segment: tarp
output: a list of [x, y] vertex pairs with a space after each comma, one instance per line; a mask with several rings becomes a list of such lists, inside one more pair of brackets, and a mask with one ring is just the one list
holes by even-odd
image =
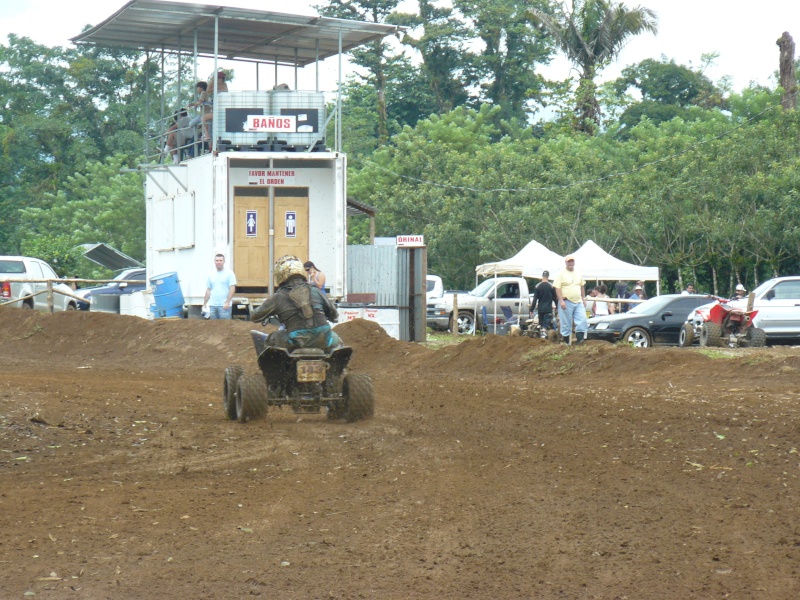
[[476, 267], [476, 274], [483, 276], [506, 275], [513, 275], [540, 279], [543, 271], [548, 270], [552, 276], [564, 266], [564, 258], [533, 239], [519, 252], [511, 258], [501, 261], [483, 264]]
[[[607, 282], [619, 280], [628, 281], [659, 281], [659, 268], [655, 267], [640, 266], [625, 262], [609, 254], [590, 239], [579, 249], [572, 254], [576, 260], [575, 267], [586, 280], [602, 280]], [[556, 275], [552, 270], [550, 275]]]

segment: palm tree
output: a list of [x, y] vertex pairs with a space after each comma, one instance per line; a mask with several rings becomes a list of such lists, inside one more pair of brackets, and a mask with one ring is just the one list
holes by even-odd
[[563, 2], [553, 6], [552, 13], [533, 8], [528, 16], [552, 35], [567, 57], [580, 72], [579, 84], [576, 94], [577, 129], [591, 134], [599, 122], [600, 111], [596, 96], [595, 75], [616, 57], [631, 37], [646, 32], [657, 33], [657, 16], [651, 9], [640, 7], [629, 9], [622, 3], [615, 3], [611, 0], [571, 0], [571, 11], [566, 13]]

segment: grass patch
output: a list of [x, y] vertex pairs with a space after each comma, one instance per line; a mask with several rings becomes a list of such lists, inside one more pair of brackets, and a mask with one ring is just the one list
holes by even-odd
[[23, 336], [23, 339], [27, 339], [31, 337], [37, 333], [44, 333], [44, 330], [38, 323], [33, 326], [32, 331], [31, 331]]
[[429, 331], [426, 336], [426, 342], [422, 343], [423, 346], [433, 349], [438, 349], [459, 344], [468, 339], [470, 339], [474, 336], [462, 335], [455, 335], [445, 332], [440, 332], [432, 333]]

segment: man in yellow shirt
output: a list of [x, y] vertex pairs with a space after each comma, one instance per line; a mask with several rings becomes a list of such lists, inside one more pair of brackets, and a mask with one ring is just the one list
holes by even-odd
[[569, 344], [574, 322], [577, 344], [585, 341], [588, 325], [584, 300], [586, 295], [585, 288], [585, 281], [581, 275], [575, 268], [575, 259], [573, 255], [566, 255], [565, 260], [565, 268], [560, 271], [553, 284], [558, 302], [558, 310], [560, 322], [560, 331], [564, 343]]

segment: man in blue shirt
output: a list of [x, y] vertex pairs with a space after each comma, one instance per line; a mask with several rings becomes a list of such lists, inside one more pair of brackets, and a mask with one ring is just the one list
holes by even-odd
[[234, 273], [230, 270], [225, 268], [225, 257], [221, 254], [216, 254], [214, 262], [216, 270], [211, 273], [207, 279], [204, 306], [208, 307], [209, 319], [232, 319], [232, 314], [231, 301], [234, 294], [237, 281]]

